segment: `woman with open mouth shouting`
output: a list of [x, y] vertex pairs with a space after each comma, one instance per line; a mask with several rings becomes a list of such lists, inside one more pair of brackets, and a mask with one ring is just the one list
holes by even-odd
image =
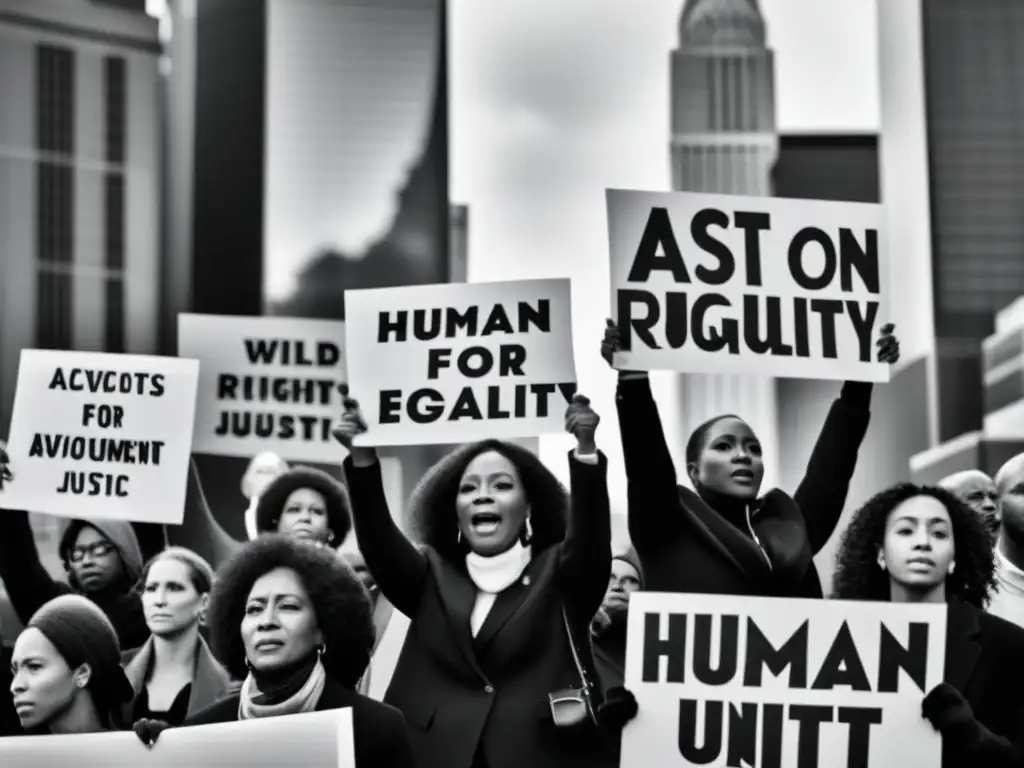
[[602, 746], [596, 724], [604, 710], [570, 724], [555, 711], [582, 686], [575, 655], [584, 669], [594, 669], [589, 643], [572, 641], [587, 638], [589, 622], [601, 603], [610, 571], [610, 520], [606, 458], [596, 448], [595, 433], [599, 420], [586, 398], [577, 396], [566, 412], [565, 427], [578, 441], [570, 456], [571, 495], [533, 453], [518, 446], [492, 439], [456, 449], [425, 474], [410, 499], [410, 520], [422, 546], [416, 547], [395, 525], [387, 506], [376, 451], [352, 443], [367, 428], [356, 402], [348, 398], [335, 436], [350, 452], [345, 464], [357, 539], [367, 565], [385, 596], [412, 622], [385, 700], [404, 712], [418, 768], [569, 768], [615, 764]]
[[1024, 764], [1024, 668], [1021, 658], [1024, 630], [983, 610], [996, 584], [991, 538], [985, 520], [947, 490], [901, 483], [876, 495], [854, 514], [837, 555], [833, 595], [838, 599], [946, 603], [947, 615], [944, 681], [922, 699], [922, 715], [941, 733], [943, 742], [942, 768], [1017, 768]]

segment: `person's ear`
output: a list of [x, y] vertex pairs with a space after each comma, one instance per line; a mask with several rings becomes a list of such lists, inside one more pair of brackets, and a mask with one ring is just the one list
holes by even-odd
[[209, 600], [209, 593], [203, 593], [200, 598], [197, 614], [197, 618], [201, 624], [205, 623], [205, 618]]
[[697, 486], [699, 477], [699, 470], [696, 462], [691, 462], [687, 464], [687, 474], [691, 483], [695, 488]]
[[877, 551], [877, 561], [879, 568], [883, 571], [887, 570], [884, 553], [881, 547]]
[[87, 663], [83, 663], [74, 671], [74, 680], [75, 684], [78, 689], [84, 689], [88, 686], [92, 673], [91, 666]]

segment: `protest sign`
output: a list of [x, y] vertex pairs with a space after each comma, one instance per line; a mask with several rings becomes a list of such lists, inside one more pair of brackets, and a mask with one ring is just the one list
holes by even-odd
[[183, 520], [199, 365], [198, 361], [163, 357], [48, 350], [22, 350], [7, 450], [15, 477], [2, 493], [4, 507], [82, 519], [111, 519], [151, 523], [178, 524]]
[[565, 409], [575, 393], [576, 381], [571, 331], [571, 295], [568, 279], [492, 283], [454, 284], [346, 291], [348, 371], [352, 395], [359, 400], [370, 430], [355, 443], [368, 446], [455, 443], [486, 438], [530, 437], [563, 430]]
[[201, 361], [193, 449], [196, 453], [250, 457], [269, 450], [289, 461], [338, 463], [340, 447], [330, 434], [342, 411], [339, 385], [345, 381], [344, 322], [271, 317], [237, 317], [180, 313], [178, 320], [178, 355]]
[[644, 768], [657, 765], [699, 765], [711, 768], [746, 765], [758, 768], [902, 768], [941, 764], [941, 738], [920, 711], [925, 694], [944, 680], [946, 605], [765, 598], [692, 594], [633, 593], [629, 605], [625, 685], [638, 699], [639, 715], [623, 732], [621, 768]]
[[880, 254], [882, 206], [869, 204], [723, 195], [607, 190], [612, 292], [611, 312], [622, 333], [623, 351], [614, 356], [614, 366], [622, 370], [667, 370], [692, 373], [757, 374], [793, 378], [888, 381], [889, 365], [876, 362], [876, 341], [887, 318], [886, 290], [889, 264]]
[[77, 768], [109, 768], [113, 766], [131, 766], [135, 768], [218, 768], [243, 765], [247, 768], [277, 768], [298, 764], [306, 768], [355, 768], [351, 708], [306, 714], [272, 717], [221, 724], [175, 728], [164, 731], [153, 748], [147, 748], [132, 731], [98, 734], [29, 736], [0, 739], [0, 765], [24, 768], [52, 768], [56, 766], [73, 766]]

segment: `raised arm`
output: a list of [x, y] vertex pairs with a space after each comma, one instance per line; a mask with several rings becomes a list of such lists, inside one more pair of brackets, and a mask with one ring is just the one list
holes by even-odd
[[41, 563], [27, 512], [18, 510], [0, 509], [0, 575], [11, 603], [20, 621], [25, 624], [43, 604], [67, 591], [66, 587], [53, 580]]
[[566, 430], [576, 435], [578, 446], [569, 454], [570, 476], [570, 504], [565, 538], [560, 546], [560, 578], [564, 601], [578, 617], [583, 617], [588, 622], [600, 606], [607, 586], [611, 565], [611, 545], [610, 504], [607, 485], [607, 458], [597, 450], [594, 435], [599, 419], [586, 398], [577, 394], [566, 413]]
[[[832, 536], [843, 513], [858, 454], [870, 421], [870, 408], [873, 384], [865, 382], [848, 381], [843, 384], [840, 396], [832, 405], [813, 450], [804, 477], [793, 496], [803, 514], [811, 547], [816, 555]], [[900, 360], [899, 340], [893, 335], [894, 324], [885, 324], [880, 330], [880, 338], [876, 341], [878, 362], [894, 365]]]
[[334, 435], [350, 452], [343, 465], [351, 499], [354, 527], [359, 547], [369, 571], [378, 585], [381, 592], [396, 608], [410, 618], [414, 615], [423, 591], [427, 569], [426, 557], [401, 531], [393, 521], [384, 490], [380, 464], [375, 449], [353, 446], [353, 438], [365, 431], [366, 426], [355, 401], [346, 397], [345, 412], [339, 425], [334, 431]]
[[[620, 371], [616, 394], [616, 402], [628, 489], [628, 511], [630, 535], [635, 544], [652, 546], [664, 538], [665, 531], [678, 525], [679, 517], [676, 513], [679, 503], [677, 476], [650, 386], [648, 375], [643, 372]], [[602, 355], [611, 366], [612, 355], [622, 347], [618, 329], [609, 319], [602, 345]]]

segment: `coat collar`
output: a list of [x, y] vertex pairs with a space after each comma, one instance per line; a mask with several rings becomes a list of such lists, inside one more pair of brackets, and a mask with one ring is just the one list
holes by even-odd
[[[204, 638], [199, 636], [197, 642], [197, 651], [187, 712], [188, 717], [208, 706], [232, 689], [234, 684], [225, 668], [215, 659]], [[124, 666], [125, 672], [137, 696], [143, 690], [153, 662], [153, 649], [154, 641], [152, 635]]]
[[454, 642], [470, 665], [477, 673], [486, 678], [478, 663], [478, 652], [487, 646], [516, 613], [522, 608], [527, 597], [536, 591], [530, 587], [537, 583], [540, 574], [557, 551], [558, 547], [551, 547], [535, 555], [518, 581], [498, 595], [477, 636], [473, 637], [470, 624], [470, 618], [478, 591], [469, 576], [431, 550], [427, 550], [434, 563], [439, 594]]
[[978, 638], [980, 632], [979, 611], [975, 607], [956, 599], [948, 600], [945, 667], [945, 681], [969, 698], [968, 687], [971, 683], [973, 674], [982, 652], [982, 648]]

